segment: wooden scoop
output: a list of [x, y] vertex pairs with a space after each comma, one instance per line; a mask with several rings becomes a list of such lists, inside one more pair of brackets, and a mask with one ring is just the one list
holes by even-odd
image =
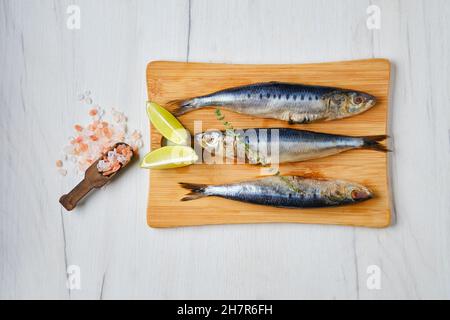
[[[86, 170], [84, 179], [71, 191], [69, 193], [62, 196], [59, 201], [63, 206], [66, 210], [70, 211], [74, 209], [79, 201], [83, 198], [93, 189], [97, 189], [102, 187], [108, 183], [114, 176], [124, 168], [124, 165], [117, 171], [109, 175], [104, 175], [98, 170], [97, 165], [100, 160], [102, 160], [103, 156], [98, 159]], [[112, 150], [120, 145], [128, 145], [122, 142], [116, 144], [112, 147], [107, 152]], [[127, 164], [132, 161], [130, 160]]]

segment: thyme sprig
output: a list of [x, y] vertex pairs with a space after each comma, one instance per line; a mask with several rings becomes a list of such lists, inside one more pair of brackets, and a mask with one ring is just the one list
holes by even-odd
[[284, 176], [280, 175], [280, 174], [279, 170], [276, 175], [280, 177], [280, 179], [284, 181], [288, 187], [290, 189], [295, 192], [300, 194], [304, 192], [296, 186], [294, 184], [289, 178], [289, 177]]
[[257, 163], [261, 164], [265, 164], [266, 163], [262, 157], [261, 158], [258, 152], [254, 152], [250, 147], [249, 143], [245, 141], [245, 139], [241, 134], [237, 133], [233, 126], [230, 122], [225, 120], [225, 116], [224, 116], [219, 108], [218, 107], [215, 111], [216, 118], [220, 121], [221, 121], [225, 128], [225, 134], [230, 137], [234, 138], [239, 143], [243, 144], [245, 152], [249, 160], [251, 155], [253, 155]]

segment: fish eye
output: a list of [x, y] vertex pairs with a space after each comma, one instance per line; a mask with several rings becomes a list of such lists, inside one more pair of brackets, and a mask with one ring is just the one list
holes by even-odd
[[356, 188], [351, 191], [351, 198], [354, 200], [362, 200], [366, 199], [371, 198], [370, 194], [369, 194], [364, 190], [358, 189]]
[[354, 103], [357, 104], [361, 104], [363, 101], [364, 103], [364, 101], [363, 97], [359, 96], [358, 96], [354, 99]]
[[204, 135], [204, 140], [207, 145], [211, 147], [214, 147], [219, 142], [220, 134], [221, 133], [215, 132], [211, 132], [211, 133]]

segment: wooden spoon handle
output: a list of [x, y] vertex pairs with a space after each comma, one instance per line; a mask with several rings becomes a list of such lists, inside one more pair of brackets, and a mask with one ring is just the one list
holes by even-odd
[[74, 189], [67, 194], [62, 196], [59, 201], [66, 209], [66, 210], [70, 211], [74, 209], [79, 201], [90, 191], [94, 188], [91, 183], [87, 179], [83, 179]]

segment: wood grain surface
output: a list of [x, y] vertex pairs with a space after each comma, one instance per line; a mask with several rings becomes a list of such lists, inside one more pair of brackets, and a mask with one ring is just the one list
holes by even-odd
[[[253, 179], [261, 175], [261, 167], [248, 164], [210, 164], [202, 163], [176, 169], [151, 171], [147, 215], [148, 224], [152, 227], [171, 227], [214, 224], [257, 223], [282, 222], [287, 223], [309, 223], [332, 224], [374, 227], [387, 227], [390, 222], [390, 209], [386, 154], [369, 150], [354, 150], [334, 156], [298, 163], [280, 164], [279, 173], [287, 175], [314, 175], [357, 182], [367, 186], [376, 193], [374, 199], [354, 205], [328, 208], [300, 209], [287, 209], [236, 202], [216, 197], [209, 197], [187, 202], [179, 201], [188, 192], [179, 186], [177, 182], [185, 182], [211, 184], [221, 184]], [[173, 62], [159, 61], [149, 63], [147, 70], [148, 88], [149, 99], [162, 105], [172, 112], [175, 106], [166, 105], [171, 100], [188, 98], [206, 94], [223, 89], [257, 82], [276, 81], [332, 86], [364, 91], [376, 96], [378, 102], [376, 106], [363, 114], [341, 120], [301, 125], [290, 125], [286, 122], [272, 119], [265, 119], [223, 111], [225, 118], [235, 129], [287, 127], [339, 134], [361, 136], [386, 134], [390, 69], [389, 61], [382, 59], [316, 64], [276, 65], [241, 65]], [[193, 134], [195, 121], [201, 121], [202, 130], [215, 129], [224, 129], [222, 122], [218, 120], [213, 107], [188, 113], [180, 117], [182, 124]], [[152, 128], [151, 133], [152, 149], [160, 147], [161, 135]]]

